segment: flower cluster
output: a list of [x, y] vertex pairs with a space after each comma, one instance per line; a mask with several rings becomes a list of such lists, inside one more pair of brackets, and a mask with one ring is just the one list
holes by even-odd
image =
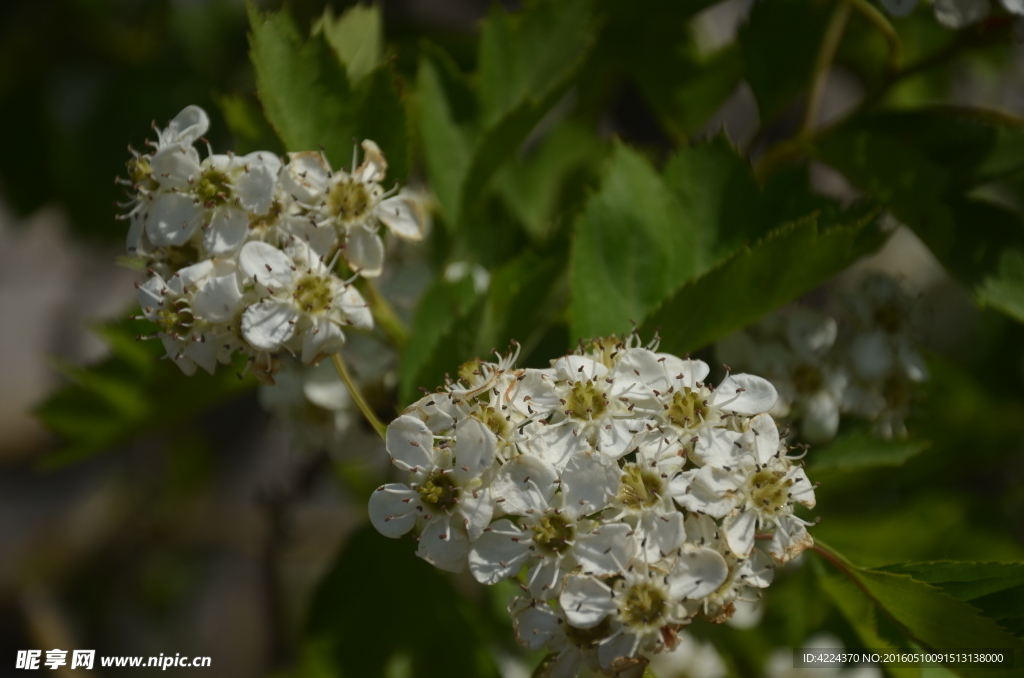
[[516, 577], [525, 593], [508, 605], [516, 635], [523, 646], [550, 650], [546, 676], [573, 676], [583, 665], [621, 676], [641, 676], [647, 656], [676, 647], [679, 631], [699, 614], [717, 623], [730, 618], [736, 601], [770, 585], [775, 564], [786, 562], [813, 543], [803, 519], [794, 514], [795, 503], [814, 507], [814, 490], [802, 467], [794, 462], [769, 411], [778, 399], [775, 388], [763, 378], [744, 374], [729, 375], [713, 389], [707, 363], [657, 352], [656, 346], [641, 347], [635, 335], [621, 341], [612, 336], [555, 361], [549, 369], [515, 369], [517, 351], [495, 363], [473, 361], [460, 368], [458, 380], [414, 403], [387, 428], [386, 447], [404, 480], [379, 487], [369, 499], [371, 523], [386, 537], [415, 533], [419, 555], [439, 568], [456, 572], [467, 568], [484, 585]]
[[[169, 357], [188, 375], [198, 366], [212, 373], [218, 363], [229, 363], [235, 351], [248, 355], [254, 374], [270, 382], [283, 351], [298, 354], [307, 365], [339, 351], [344, 343], [344, 328], [370, 329], [373, 322], [366, 303], [352, 284], [358, 275], [368, 278], [380, 275], [385, 251], [379, 233], [381, 223], [401, 238], [421, 239], [425, 220], [418, 202], [407, 194], [381, 188], [387, 165], [379, 148], [371, 141], [362, 141], [363, 159], [357, 167], [354, 153], [352, 171], [332, 170], [322, 152], [291, 153], [286, 161], [265, 150], [242, 156], [209, 153], [203, 160], [194, 145], [209, 128], [209, 117], [199, 106], [188, 106], [158, 133], [148, 153], [134, 152], [128, 164], [129, 178], [119, 180], [129, 188], [124, 218], [130, 222], [127, 251], [143, 261], [151, 276], [138, 287], [144, 317], [154, 322]], [[351, 277], [340, 277], [335, 267], [343, 256]]]
[[916, 346], [913, 315], [916, 308], [912, 299], [893, 279], [873, 273], [865, 278], [858, 291], [842, 296], [848, 322], [840, 326], [832, 316], [804, 307], [795, 307], [770, 315], [748, 329], [725, 338], [716, 347], [717, 357], [730, 365], [764, 374], [776, 387], [781, 397], [771, 413], [778, 418], [791, 417], [799, 422], [801, 438], [812, 443], [827, 442], [836, 436], [842, 412], [872, 421], [878, 433], [887, 438], [906, 435], [905, 420], [910, 414], [915, 385], [928, 380], [927, 368]]
[[[931, 5], [936, 18], [942, 25], [952, 29], [960, 29], [984, 19], [991, 11], [991, 0], [931, 0]], [[909, 15], [917, 6], [919, 0], [881, 0], [882, 5], [894, 16], [901, 17]], [[1000, 0], [1000, 3], [1007, 12], [1018, 17], [1024, 17], [1024, 0]], [[1018, 18], [1016, 29], [1019, 35], [1024, 24], [1024, 19]]]

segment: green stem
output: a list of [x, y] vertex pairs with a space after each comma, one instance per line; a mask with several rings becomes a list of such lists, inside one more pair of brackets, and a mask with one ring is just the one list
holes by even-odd
[[866, 0], [846, 0], [849, 4], [882, 33], [889, 45], [889, 72], [896, 73], [902, 69], [902, 49], [898, 34], [885, 15], [877, 8]]
[[385, 439], [386, 427], [377, 417], [354, 382], [340, 354], [336, 353], [332, 357], [334, 365], [339, 376], [345, 384], [349, 391], [353, 400], [359, 408], [365, 418], [382, 439]]
[[409, 331], [385, 297], [380, 291], [372, 280], [362, 279], [362, 286], [375, 322], [384, 332], [391, 341], [395, 348], [401, 348], [408, 342]]
[[811, 136], [817, 123], [818, 112], [830, 69], [845, 29], [851, 10], [851, 3], [847, 1], [841, 1], [836, 6], [828, 23], [814, 66], [805, 114], [800, 136], [807, 138]]

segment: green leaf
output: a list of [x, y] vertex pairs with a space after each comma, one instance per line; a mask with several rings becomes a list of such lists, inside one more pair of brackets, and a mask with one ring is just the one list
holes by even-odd
[[600, 189], [587, 202], [578, 227], [571, 257], [572, 299], [572, 333], [575, 338], [584, 338], [626, 331], [630, 320], [639, 321], [674, 289], [700, 269], [704, 262], [699, 244], [702, 233], [690, 223], [681, 223], [682, 209], [677, 198], [643, 157], [624, 145], [616, 144]]
[[232, 136], [234, 153], [241, 155], [264, 150], [278, 153], [282, 151], [280, 140], [264, 118], [254, 97], [236, 94], [228, 95], [214, 96]]
[[776, 230], [754, 245], [746, 247], [714, 269], [682, 286], [647, 318], [640, 329], [643, 336], [652, 336], [657, 328], [660, 333], [662, 350], [679, 355], [695, 350], [747, 325], [771, 310], [791, 301], [821, 284], [861, 257], [877, 249], [886, 239], [873, 225], [874, 213], [865, 216], [848, 218], [847, 223], [819, 231], [818, 218], [810, 217]]
[[544, 242], [551, 234], [560, 193], [574, 173], [585, 171], [601, 162], [605, 154], [605, 148], [597, 137], [581, 125], [566, 123], [558, 126], [539, 142], [538, 147], [524, 159], [514, 159], [503, 166], [495, 178], [495, 187], [506, 207], [520, 222], [524, 229], [534, 242]]
[[478, 99], [473, 120], [457, 116], [457, 111], [465, 108], [460, 87], [453, 87], [462, 77], [447, 77], [453, 69], [446, 65], [448, 59], [426, 54], [421, 60], [418, 76], [417, 90], [420, 107], [420, 129], [426, 162], [448, 227], [456, 232], [485, 197], [494, 174], [517, 150], [539, 121], [564, 94], [587, 58], [592, 44], [593, 20], [587, 0], [571, 0], [566, 2], [539, 2], [521, 15], [508, 15], [496, 9], [485, 23], [481, 41]]
[[410, 539], [387, 539], [367, 524], [351, 537], [314, 596], [309, 619], [310, 638], [332, 643], [336, 661], [344, 676], [381, 676], [390, 660], [400, 653], [407, 653], [412, 663], [411, 676], [437, 675], [440, 660], [446, 675], [497, 678], [498, 674], [488, 651], [488, 639], [482, 633], [488, 627], [477, 608], [458, 593], [441, 571], [415, 556], [415, 545]]
[[[424, 157], [433, 190], [436, 195], [447, 226], [450, 230], [454, 230], [461, 203], [462, 184], [469, 165], [476, 132], [467, 125], [456, 121], [455, 114], [445, 87], [442, 69], [455, 70], [449, 59], [425, 56], [420, 60], [416, 81], [420, 134], [424, 148]], [[457, 78], [448, 77], [449, 82]]]
[[[819, 572], [817, 581], [822, 590], [826, 593], [853, 628], [862, 644], [863, 649], [873, 649], [894, 651], [900, 649], [897, 645], [880, 634], [876, 610], [872, 600], [868, 597], [853, 583], [839, 575]], [[889, 665], [883, 666], [892, 678], [914, 678], [921, 675], [919, 668], [911, 666]]]
[[383, 56], [383, 24], [379, 5], [366, 6], [357, 4], [349, 8], [340, 16], [335, 19], [331, 5], [325, 7], [323, 15], [315, 24], [312, 31], [314, 35], [322, 32], [340, 61], [345, 65], [349, 81], [355, 85], [380, 64]]
[[969, 602], [983, 613], [1020, 638], [1024, 637], [1024, 563], [938, 561], [937, 562], [900, 564], [884, 567], [884, 571], [909, 575], [920, 581], [936, 585], [955, 598]]
[[867, 428], [858, 428], [842, 434], [825, 447], [812, 449], [809, 455], [808, 472], [812, 473], [829, 470], [845, 471], [869, 468], [901, 466], [910, 458], [932, 446], [930, 441], [912, 438], [904, 440], [886, 440], [874, 435]]
[[389, 66], [383, 65], [368, 73], [353, 87], [342, 64], [332, 51], [322, 32], [304, 41], [290, 17], [285, 11], [265, 16], [250, 5], [250, 55], [256, 75], [259, 96], [268, 119], [289, 151], [316, 150], [322, 146], [334, 167], [342, 166], [352, 155], [353, 139], [373, 139], [389, 157], [391, 178], [403, 179], [408, 171], [408, 143], [405, 128], [405, 114], [397, 93]]
[[[430, 390], [442, 384], [436, 375], [427, 378], [425, 373], [439, 362], [436, 355], [439, 351], [451, 348], [451, 337], [458, 322], [464, 322], [471, 309], [476, 308], [479, 296], [474, 289], [472, 277], [467, 276], [452, 284], [441, 277], [427, 290], [417, 307], [409, 335], [416, 339], [408, 343], [401, 354], [400, 363], [400, 401], [405, 404], [415, 399], [416, 389], [420, 387]], [[443, 378], [444, 370], [453, 371], [461, 362], [450, 365], [437, 366], [441, 371], [439, 376]]]
[[[1020, 661], [1022, 646], [1020, 641], [1005, 631], [994, 621], [984, 616], [973, 606], [948, 594], [941, 589], [907, 575], [857, 567], [819, 542], [818, 546], [828, 552], [826, 558], [833, 562], [908, 639], [926, 650], [981, 649], [1008, 649], [1014, 652], [1014, 661]], [[1017, 675], [1014, 669], [985, 667], [965, 664], [951, 664], [946, 667], [962, 676], [1008, 676]]]
[[234, 368], [223, 365], [213, 377], [200, 370], [190, 378], [169, 360], [160, 360], [165, 352], [160, 341], [136, 341], [137, 334], [153, 331], [156, 327], [144, 321], [123, 321], [117, 324], [99, 327], [95, 331], [110, 347], [111, 355], [99, 364], [87, 367], [64, 364], [57, 366], [72, 383], [55, 392], [35, 410], [36, 416], [63, 441], [64, 445], [42, 461], [43, 468], [55, 468], [87, 457], [128, 441], [141, 434], [173, 425], [253, 387], [255, 383], [251, 376], [241, 380], [235, 375], [245, 365], [243, 360]]
[[492, 128], [527, 100], [541, 101], [564, 88], [566, 76], [577, 68], [580, 61], [587, 53], [592, 31], [590, 4], [587, 0], [548, 1], [536, 3], [528, 12], [510, 13], [495, 5], [484, 25], [480, 36], [479, 70], [481, 120], [483, 128]]

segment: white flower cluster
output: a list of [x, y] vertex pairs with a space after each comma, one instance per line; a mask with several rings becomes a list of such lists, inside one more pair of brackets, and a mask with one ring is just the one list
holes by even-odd
[[[254, 374], [270, 382], [284, 350], [299, 355], [307, 365], [341, 350], [345, 328], [371, 329], [373, 321], [365, 300], [352, 285], [357, 276], [374, 277], [381, 273], [385, 248], [378, 233], [382, 223], [400, 238], [421, 239], [425, 220], [418, 202], [409, 195], [381, 188], [387, 165], [379, 148], [370, 140], [362, 142], [364, 157], [360, 165], [354, 153], [352, 172], [331, 169], [322, 152], [291, 153], [286, 162], [267, 151], [241, 156], [209, 153], [203, 160], [194, 145], [209, 128], [209, 117], [199, 106], [188, 106], [158, 133], [149, 153], [134, 152], [128, 164], [129, 178], [119, 181], [129, 187], [127, 250], [144, 261], [152, 276], [138, 287], [144, 317], [154, 322], [168, 354], [186, 374], [193, 374], [197, 365], [212, 373], [218, 363], [229, 363], [236, 350], [249, 356]], [[340, 278], [334, 266], [342, 255], [352, 273], [349, 279]]]
[[928, 380], [927, 368], [916, 346], [913, 317], [916, 307], [912, 298], [893, 279], [874, 273], [865, 278], [858, 291], [842, 297], [849, 319], [841, 327], [833, 317], [805, 307], [795, 307], [768, 316], [748, 329], [725, 338], [716, 347], [716, 356], [732, 366], [764, 374], [776, 387], [781, 397], [771, 412], [775, 417], [799, 420], [801, 438], [812, 443], [824, 443], [836, 436], [842, 412], [873, 421], [877, 433], [886, 438], [906, 435], [905, 419], [910, 415], [915, 385]]
[[719, 623], [732, 616], [735, 601], [771, 584], [775, 563], [786, 562], [813, 543], [804, 520], [794, 514], [795, 503], [814, 507], [814, 490], [802, 467], [794, 462], [769, 411], [777, 399], [776, 389], [762, 377], [728, 374], [716, 389], [707, 380], [708, 364], [641, 347], [635, 335], [624, 341], [611, 338], [554, 361], [549, 369], [514, 369], [518, 351], [496, 363], [473, 361], [460, 368], [458, 381], [416, 402], [387, 428], [386, 447], [403, 480], [382, 486], [370, 496], [369, 513], [373, 525], [388, 538], [415, 533], [419, 555], [439, 568], [457, 572], [466, 568], [484, 585], [517, 577], [525, 595], [512, 599], [509, 609], [519, 642], [532, 649], [548, 648], [550, 654], [545, 676], [573, 676], [583, 665], [621, 676], [640, 676], [648, 656], [675, 647], [679, 631], [699, 614]]
[[[942, 25], [952, 29], [959, 29], [975, 23], [988, 16], [991, 10], [991, 0], [931, 0], [931, 5], [936, 18]], [[919, 0], [881, 0], [882, 5], [894, 16], [901, 17], [909, 15], [917, 6]], [[1004, 7], [1007, 12], [1018, 17], [1024, 17], [1024, 0], [1000, 0], [1000, 4]], [[1019, 35], [1024, 20], [1018, 18], [1016, 29]]]

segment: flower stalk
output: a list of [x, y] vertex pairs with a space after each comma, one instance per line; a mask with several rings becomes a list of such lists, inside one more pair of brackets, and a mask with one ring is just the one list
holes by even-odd
[[363, 415], [374, 430], [383, 440], [385, 437], [386, 428], [376, 415], [352, 378], [339, 352], [332, 355], [332, 361], [339, 376], [349, 390], [353, 400], [359, 408]]

